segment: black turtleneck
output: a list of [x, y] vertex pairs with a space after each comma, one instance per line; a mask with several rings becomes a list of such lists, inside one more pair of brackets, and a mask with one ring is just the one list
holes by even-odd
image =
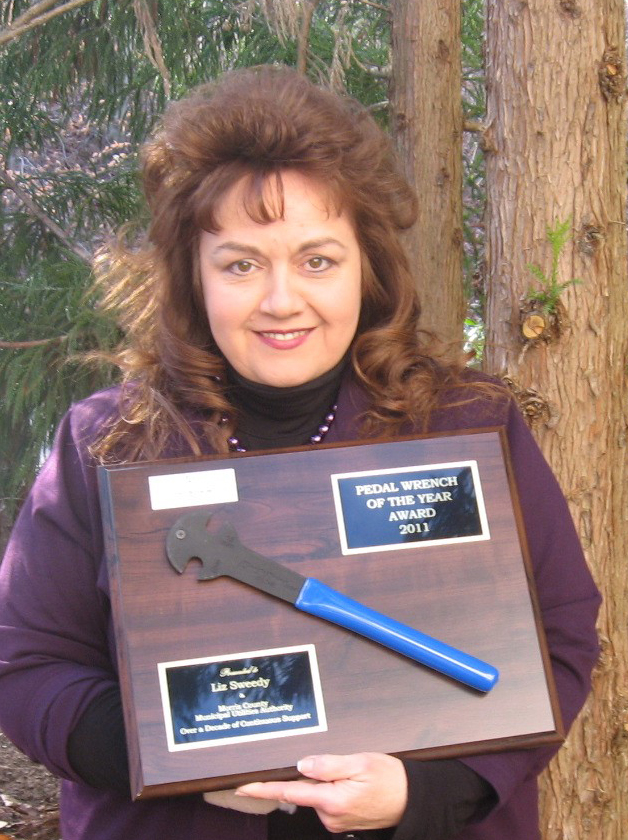
[[242, 446], [248, 450], [259, 450], [297, 446], [309, 443], [311, 436], [316, 434], [336, 400], [347, 364], [346, 355], [334, 368], [310, 382], [290, 387], [276, 387], [251, 381], [242, 376], [228, 364], [228, 386], [227, 397], [238, 412], [237, 426], [235, 434]]

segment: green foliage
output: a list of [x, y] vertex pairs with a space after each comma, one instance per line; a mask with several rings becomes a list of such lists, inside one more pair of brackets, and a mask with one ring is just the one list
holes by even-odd
[[[0, 259], [0, 316], [4, 342], [16, 344], [0, 350], [0, 381], [3, 385], [2, 433], [0, 437], [0, 478], [5, 509], [11, 511], [19, 501], [24, 487], [29, 483], [42, 455], [51, 443], [52, 435], [60, 416], [74, 399], [106, 384], [111, 378], [106, 373], [77, 364], [73, 359], [76, 354], [98, 347], [111, 347], [119, 337], [113, 324], [101, 316], [83, 290], [89, 284], [89, 272], [86, 266], [70, 255], [57, 252], [51, 246], [28, 273], [16, 280], [8, 272], [7, 260]], [[22, 341], [28, 341], [32, 346], [20, 347]]]
[[[90, 254], [125, 221], [141, 217], [144, 211], [137, 177], [137, 150], [170, 98], [179, 98], [191, 87], [231, 68], [271, 62], [298, 63], [299, 6], [286, 0], [184, 0], [92, 0], [0, 46], [0, 312], [0, 519], [10, 520], [51, 441], [57, 423], [70, 403], [111, 382], [113, 372], [80, 364], [76, 356], [91, 349], [112, 347], [120, 337], [113, 323], [100, 314], [90, 293], [90, 265], [76, 254]], [[387, 100], [387, 79], [383, 69], [389, 62], [388, 10], [353, 0], [328, 0], [317, 5], [308, 38], [307, 72], [313, 79], [346, 89], [366, 104], [376, 107]], [[16, 0], [0, 6], [0, 32], [32, 6], [31, 0]]]
[[[115, 326], [99, 313], [90, 294], [90, 266], [79, 254], [90, 254], [124, 222], [144, 214], [137, 176], [137, 149], [169, 101], [227, 69], [268, 62], [298, 63], [302, 5], [290, 0], [91, 0], [0, 46], [0, 316], [0, 517], [10, 518], [50, 443], [54, 428], [70, 403], [111, 382], [112, 372], [79, 365], [76, 353], [113, 346], [119, 337]], [[390, 1], [324, 0], [317, 4], [308, 35], [306, 71], [312, 79], [346, 90], [368, 106], [386, 126], [390, 56]], [[483, 157], [476, 133], [465, 140], [465, 271], [471, 302], [472, 335], [481, 331]], [[480, 120], [484, 111], [482, 36], [484, 0], [463, 0], [464, 109], [467, 120]], [[16, 0], [0, 5], [0, 32], [32, 6], [32, 0]]]
[[537, 303], [541, 310], [548, 315], [555, 313], [562, 292], [571, 286], [581, 283], [581, 279], [575, 278], [560, 283], [558, 279], [560, 257], [572, 234], [572, 221], [570, 217], [563, 222], [556, 221], [553, 227], [548, 226], [546, 230], [546, 238], [551, 248], [552, 256], [550, 272], [547, 276], [537, 264], [528, 264], [527, 267], [538, 282], [541, 288], [537, 290], [529, 291], [525, 300]]

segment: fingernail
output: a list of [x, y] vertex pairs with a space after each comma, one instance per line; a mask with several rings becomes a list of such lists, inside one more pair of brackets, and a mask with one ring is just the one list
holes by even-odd
[[314, 768], [314, 762], [313, 758], [309, 757], [302, 759], [297, 762], [297, 768], [300, 773], [305, 774], [311, 772]]

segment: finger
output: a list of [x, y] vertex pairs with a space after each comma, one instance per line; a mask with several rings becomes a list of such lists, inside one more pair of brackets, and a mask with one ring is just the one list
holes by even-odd
[[240, 787], [236, 791], [236, 796], [246, 796], [263, 799], [273, 799], [288, 803], [305, 807], [321, 807], [326, 798], [322, 791], [317, 790], [321, 788], [327, 788], [327, 785], [318, 785], [310, 781], [285, 782], [251, 783]]
[[[236, 810], [247, 813], [251, 813], [260, 815], [269, 813], [279, 807], [280, 803], [275, 800], [268, 800], [254, 799], [250, 797], [237, 797], [234, 790], [222, 790], [220, 791], [207, 792], [203, 794], [203, 799], [208, 803], [223, 808]], [[0, 835], [0, 840], [2, 840], [2, 835]]]

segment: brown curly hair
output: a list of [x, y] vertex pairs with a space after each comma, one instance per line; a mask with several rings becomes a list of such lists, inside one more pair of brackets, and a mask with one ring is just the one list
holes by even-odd
[[201, 230], [216, 230], [216, 212], [224, 195], [236, 182], [245, 179], [247, 212], [262, 224], [277, 217], [264, 201], [264, 184], [272, 177], [281, 188], [281, 172], [292, 169], [325, 185], [337, 209], [351, 214], [361, 251], [363, 267], [363, 298], [359, 325], [350, 351], [354, 374], [372, 399], [363, 424], [364, 435], [397, 429], [407, 420], [425, 423], [438, 391], [454, 382], [463, 362], [439, 360], [434, 338], [419, 329], [420, 305], [400, 234], [416, 220], [416, 198], [399, 169], [388, 137], [365, 109], [355, 101], [316, 86], [294, 70], [281, 66], [263, 66], [228, 73], [169, 106], [153, 139], [143, 149], [143, 184], [152, 219], [145, 238], [135, 247], [125, 245], [122, 236], [97, 258], [96, 273], [104, 292], [104, 306], [115, 310], [127, 338], [126, 347], [111, 357], [124, 373], [122, 414], [93, 449], [99, 458], [133, 460], [158, 457], [173, 434], [183, 436], [193, 453], [199, 453], [198, 436], [204, 437], [221, 453], [238, 420], [223, 391], [224, 361], [211, 336], [201, 292], [198, 264], [198, 241]]

